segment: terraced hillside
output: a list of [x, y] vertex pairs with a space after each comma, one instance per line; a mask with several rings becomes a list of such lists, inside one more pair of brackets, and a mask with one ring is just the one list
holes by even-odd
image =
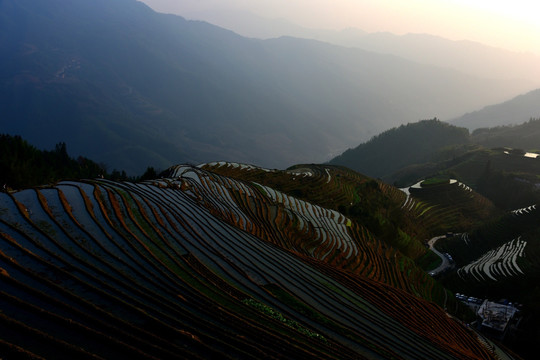
[[[540, 248], [538, 222], [540, 218], [540, 212], [536, 204], [523, 208], [514, 210], [495, 220], [486, 223], [470, 232], [464, 233], [450, 239], [443, 240], [439, 246], [443, 250], [452, 253], [458, 267], [454, 282], [462, 282], [461, 286], [474, 287], [478, 290], [487, 287], [492, 287], [495, 282], [501, 294], [507, 290], [503, 283], [513, 286], [515, 296], [518, 292], [518, 282], [530, 283], [530, 279], [538, 278], [540, 274]], [[530, 286], [524, 283], [525, 288]]]
[[410, 258], [417, 259], [426, 254], [427, 250], [422, 241], [428, 236], [428, 230], [405, 217], [402, 208], [403, 203], [406, 199], [406, 195], [398, 189], [343, 167], [327, 165], [298, 165], [286, 171], [271, 170], [240, 164], [220, 162], [201, 165], [204, 169], [246, 181], [258, 183], [271, 187], [289, 195], [331, 209], [336, 210], [354, 220], [378, 238]]
[[[448, 297], [444, 289], [436, 283], [410, 259], [373, 235], [363, 224], [345, 216], [337, 211], [325, 208], [297, 198], [259, 183], [239, 181], [203, 170], [201, 180], [206, 186], [198, 190], [191, 186], [192, 191], [209, 193], [204, 189], [218, 184], [220, 201], [240, 210], [243, 214], [239, 219], [230, 217], [227, 209], [213, 203], [205, 203], [205, 207], [227, 219], [229, 223], [268, 241], [299, 254], [317, 259], [339, 268], [380, 281], [443, 305]], [[289, 172], [273, 171], [231, 163], [221, 163], [219, 167], [237, 169], [247, 172], [270, 172], [268, 178], [273, 178], [283, 182], [288, 177], [292, 177], [292, 182], [302, 183], [306, 180], [307, 185], [297, 186], [290, 192], [300, 192], [308, 187], [313, 192], [317, 189], [313, 184], [324, 178], [325, 184], [330, 184], [335, 172], [328, 169], [317, 174], [318, 167], [303, 168], [301, 172], [294, 170]], [[334, 199], [349, 194], [360, 196], [347, 185], [335, 191]], [[187, 167], [180, 166], [169, 170], [169, 174], [171, 178], [183, 177]], [[201, 166], [206, 169], [217, 164], [210, 164]], [[360, 178], [361, 174], [353, 173]], [[229, 194], [221, 198], [222, 194]], [[269, 227], [273, 232], [268, 232]]]
[[495, 249], [500, 249], [502, 254], [502, 249], [512, 243], [511, 248], [524, 243], [534, 244], [536, 241], [532, 242], [528, 241], [536, 238], [540, 216], [540, 210], [537, 205], [532, 205], [524, 208], [513, 210], [491, 220], [475, 228], [470, 231], [456, 236], [452, 238], [441, 241], [438, 247], [445, 251], [451, 251], [458, 266], [464, 266], [479, 258], [488, 252]]
[[437, 163], [419, 164], [404, 168], [393, 176], [385, 179], [390, 183], [396, 183], [404, 186], [418, 179], [440, 174], [457, 179], [490, 200], [499, 208], [509, 210], [528, 206], [532, 203], [540, 201], [540, 193], [537, 188], [538, 178], [540, 171], [540, 162], [536, 153], [529, 153], [519, 149], [501, 148], [487, 149], [476, 145], [468, 148], [463, 155], [456, 156], [450, 160]]
[[[362, 227], [339, 213], [285, 195], [269, 187], [240, 181], [189, 166], [175, 168], [174, 177], [136, 184], [105, 181], [66, 181], [53, 186], [0, 194], [0, 353], [4, 357], [71, 359], [124, 358], [247, 358], [495, 359], [501, 352], [433, 304], [412, 295], [408, 278], [392, 271], [397, 258], [393, 252], [364, 231]], [[343, 270], [355, 264], [355, 272]]]
[[247, 181], [269, 185], [276, 189], [299, 198], [308, 199], [312, 202], [328, 208], [338, 209], [339, 205], [353, 203], [360, 200], [360, 195], [355, 187], [360, 184], [368, 182], [371, 178], [343, 167], [327, 165], [296, 165], [286, 171], [266, 169], [249, 165], [226, 162], [216, 162], [200, 165], [201, 168], [223, 175]]
[[493, 250], [489, 251], [478, 259], [463, 267], [458, 270], [458, 276], [462, 278], [471, 277], [478, 281], [482, 281], [489, 280], [498, 281], [498, 278], [517, 276], [524, 273], [518, 264], [518, 261], [525, 257], [524, 252], [527, 242], [518, 237]]
[[414, 220], [424, 228], [429, 229], [431, 235], [441, 234], [447, 232], [461, 232], [470, 230], [488, 220], [500, 214], [500, 212], [493, 204], [490, 200], [477, 193], [465, 184], [455, 180], [450, 180], [438, 183], [429, 186], [427, 180], [407, 189], [409, 196], [402, 207], [412, 216], [417, 220]]
[[233, 163], [217, 162], [203, 165], [204, 169], [247, 181], [256, 182], [278, 189], [283, 192], [325, 207], [338, 210], [368, 229], [374, 235], [410, 258], [417, 260], [428, 255], [425, 244], [430, 237], [449, 232], [466, 231], [500, 213], [489, 200], [473, 191], [466, 185], [455, 180], [424, 187], [417, 185], [401, 190], [382, 182], [375, 180], [343, 167], [327, 165], [298, 165], [286, 171], [271, 170]]
[[491, 299], [495, 300], [506, 299], [511, 302], [521, 304], [519, 308], [523, 310], [523, 320], [519, 322], [518, 332], [511, 332], [505, 341], [505, 345], [509, 346], [526, 359], [536, 359], [540, 334], [538, 326], [540, 322], [540, 261], [540, 213], [538, 205], [535, 204], [511, 211], [468, 232], [459, 234], [452, 238], [442, 240], [437, 243], [439, 250], [450, 253], [456, 264], [456, 271], [448, 274], [441, 280], [446, 287], [454, 291], [483, 299]]

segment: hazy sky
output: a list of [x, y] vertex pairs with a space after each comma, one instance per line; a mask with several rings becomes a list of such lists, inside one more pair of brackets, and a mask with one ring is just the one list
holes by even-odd
[[415, 33], [424, 33], [441, 36], [453, 40], [471, 40], [512, 50], [533, 52], [540, 55], [540, 1], [536, 0], [360, 0], [141, 0], [158, 11], [175, 13], [180, 15], [199, 11], [216, 10], [235, 10], [248, 11], [260, 16], [272, 19], [285, 19], [295, 24], [310, 28], [344, 29], [350, 27], [358, 28], [369, 32], [388, 31], [396, 34]]

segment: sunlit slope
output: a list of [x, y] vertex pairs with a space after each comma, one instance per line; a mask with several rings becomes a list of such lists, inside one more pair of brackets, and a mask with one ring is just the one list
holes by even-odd
[[[291, 211], [274, 203], [273, 222], [268, 221], [271, 209], [263, 205], [271, 200], [271, 189], [240, 182], [191, 167], [177, 168], [179, 177], [138, 184], [103, 181], [62, 182], [53, 187], [26, 190], [10, 194], [0, 193], [0, 351], [10, 356], [42, 357], [60, 359], [89, 358], [258, 358], [489, 359], [496, 358], [474, 333], [449, 317], [438, 307], [391, 286], [334, 266], [323, 257], [331, 246], [325, 243], [332, 238], [341, 239], [342, 259], [365, 250], [356, 240], [354, 225], [344, 227], [353, 242], [345, 242], [338, 214], [311, 206], [301, 225], [280, 225], [287, 217], [294, 223]], [[302, 247], [295, 236], [310, 231], [320, 246]], [[260, 220], [256, 221], [245, 210], [251, 200], [255, 209], [260, 209]], [[384, 272], [385, 267], [372, 263], [370, 267]]]
[[[398, 189], [343, 167], [327, 165], [297, 165], [286, 171], [270, 170], [240, 164], [220, 162], [203, 165], [203, 168], [228, 176], [265, 185], [292, 196], [326, 208], [336, 210], [345, 215], [351, 220], [352, 224], [357, 224], [362, 233], [361, 237], [375, 238], [382, 243], [385, 249], [396, 249], [400, 251], [394, 255], [403, 270], [401, 266], [405, 265], [408, 269], [409, 279], [418, 279], [421, 284], [432, 282], [426, 278], [425, 272], [410, 269], [411, 259], [415, 260], [425, 255], [428, 250], [423, 243], [424, 239], [428, 236], [428, 231], [409, 220], [402, 209], [402, 205], [406, 200], [406, 195]], [[442, 301], [443, 297], [440, 292], [437, 300]], [[411, 276], [411, 271], [419, 276]]]
[[[195, 193], [205, 207], [231, 224], [255, 235], [260, 238], [301, 255], [308, 256], [340, 268], [381, 281], [425, 298], [443, 303], [445, 297], [443, 289], [434, 283], [432, 279], [409, 259], [384, 242], [379, 240], [364, 226], [336, 211], [313, 204], [256, 182], [246, 182], [204, 171], [181, 166], [171, 169], [170, 176], [175, 177], [181, 176], [183, 181], [181, 186]], [[266, 173], [267, 178], [284, 181], [288, 176], [290, 182], [303, 185], [303, 189], [322, 194], [320, 200], [326, 198], [335, 200], [339, 197], [353, 196], [352, 189], [345, 187], [350, 193], [339, 188], [329, 191], [326, 187], [318, 188], [307, 178], [317, 181], [322, 177], [315, 175], [316, 167], [312, 167], [311, 177], [306, 167], [301, 174], [296, 169], [291, 175], [281, 171], [271, 172], [242, 165], [227, 163], [221, 167], [237, 168], [241, 171]], [[330, 184], [329, 180], [337, 174], [333, 171], [323, 171], [325, 184]], [[304, 191], [297, 187], [297, 193]], [[186, 178], [194, 180], [187, 183]]]
[[217, 162], [203, 165], [203, 168], [228, 176], [269, 186], [288, 194], [327, 208], [340, 211], [386, 244], [397, 249], [403, 254], [413, 259], [418, 259], [426, 254], [425, 242], [431, 237], [450, 231], [465, 231], [499, 213], [490, 201], [460, 182], [448, 181], [425, 187], [416, 186], [410, 189], [399, 189], [343, 167], [328, 165], [297, 165], [286, 171], [270, 170], [240, 164]]

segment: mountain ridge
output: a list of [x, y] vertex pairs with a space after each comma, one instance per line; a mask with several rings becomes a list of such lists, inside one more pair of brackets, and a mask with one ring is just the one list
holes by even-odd
[[468, 113], [458, 118], [452, 119], [449, 122], [458, 126], [463, 126], [473, 130], [481, 128], [490, 128], [498, 126], [513, 125], [517, 125], [530, 119], [536, 118], [540, 118], [540, 107], [537, 105], [540, 100], [540, 89], [536, 89], [508, 100], [504, 102], [488, 106], [474, 112]]
[[536, 79], [536, 85], [540, 85], [540, 73], [535, 65], [538, 61], [538, 55], [516, 51], [511, 51], [469, 40], [449, 40], [440, 36], [418, 33], [410, 33], [399, 35], [388, 32], [368, 32], [355, 28], [346, 28], [341, 30], [321, 29], [312, 29], [296, 25], [286, 21], [278, 19], [272, 20], [248, 12], [230, 11], [185, 12], [187, 17], [203, 20], [234, 31], [244, 36], [264, 39], [285, 36], [314, 39], [342, 46], [360, 48], [373, 52], [396, 55], [406, 59], [420, 63], [456, 69], [462, 72], [478, 76], [492, 77], [503, 76], [508, 79]]
[[[386, 131], [374, 137], [369, 141], [347, 151], [331, 160], [330, 164], [342, 165], [374, 177], [381, 177], [390, 176], [404, 166], [431, 161], [437, 152], [442, 148], [469, 143], [469, 133], [467, 129], [450, 125], [435, 118], [405, 125]], [[424, 139], [420, 142], [414, 140]]]

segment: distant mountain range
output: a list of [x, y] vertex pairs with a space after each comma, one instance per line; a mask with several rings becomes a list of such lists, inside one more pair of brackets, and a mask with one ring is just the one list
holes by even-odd
[[[520, 124], [532, 118], [536, 119], [540, 118], [540, 88], [502, 103], [488, 106], [480, 110], [468, 113], [458, 118], [449, 121], [451, 123], [460, 126], [466, 127], [472, 130], [482, 128], [489, 128], [497, 126]], [[531, 145], [522, 145], [522, 147], [528, 147]], [[530, 138], [530, 134], [526, 137]], [[519, 147], [521, 145], [514, 145]]]
[[[184, 15], [194, 19], [200, 19], [236, 32], [244, 36], [266, 39], [287, 36], [309, 39], [314, 39], [342, 46], [358, 48], [369, 51], [397, 56], [419, 63], [454, 69], [469, 74], [482, 77], [494, 78], [530, 80], [531, 84], [540, 87], [540, 56], [530, 53], [516, 52], [485, 45], [476, 42], [463, 40], [455, 41], [428, 34], [412, 34], [398, 35], [386, 32], [370, 33], [357, 28], [347, 28], [342, 30], [314, 29], [303, 27], [282, 19], [270, 19], [245, 11], [221, 10], [189, 12]], [[152, 5], [153, 1], [148, 0], [148, 4]]]
[[245, 38], [207, 23], [185, 20], [181, 17], [156, 13], [136, 0], [93, 1], [27, 0], [0, 2], [0, 119], [3, 132], [21, 135], [40, 148], [49, 148], [62, 141], [69, 142], [72, 153], [88, 156], [113, 168], [126, 169], [130, 174], [140, 173], [149, 165], [163, 168], [177, 162], [198, 162], [219, 159], [249, 162], [269, 167], [282, 167], [301, 162], [320, 162], [384, 130], [400, 124], [434, 116], [448, 119], [531, 89], [530, 81], [472, 76], [451, 69], [425, 65], [396, 57], [309, 40], [283, 38], [263, 41]]

